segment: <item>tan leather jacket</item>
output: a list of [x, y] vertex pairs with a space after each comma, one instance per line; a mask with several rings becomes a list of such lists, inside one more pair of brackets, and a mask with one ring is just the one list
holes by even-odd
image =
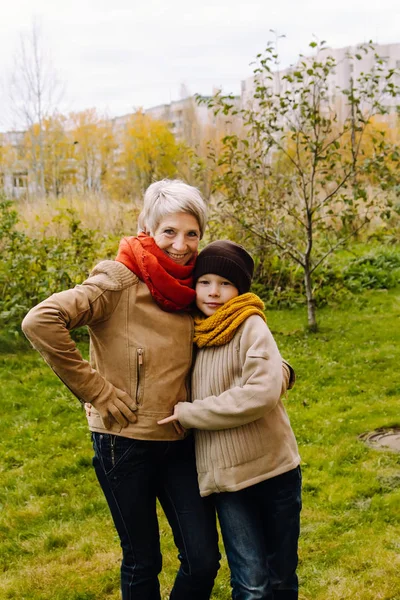
[[[92, 407], [87, 415], [90, 431], [111, 433], [137, 439], [174, 440], [182, 438], [172, 425], [158, 425], [156, 421], [173, 413], [175, 403], [188, 400], [188, 376], [192, 359], [193, 324], [189, 314], [165, 312], [155, 304], [146, 285], [123, 264], [113, 261], [103, 261], [97, 265], [85, 282], [72, 289], [55, 294], [33, 308], [27, 315], [22, 324], [23, 331], [32, 344], [41, 354], [57, 375], [80, 401], [90, 403], [105, 394], [109, 394], [113, 386], [127, 392], [137, 403], [137, 422], [123, 428], [115, 422], [110, 430], [106, 430], [98, 412]], [[90, 337], [90, 362], [84, 361], [68, 331], [84, 325], [88, 326]]]

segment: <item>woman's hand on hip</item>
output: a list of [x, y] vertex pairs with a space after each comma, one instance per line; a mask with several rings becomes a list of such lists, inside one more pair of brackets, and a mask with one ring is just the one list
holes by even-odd
[[137, 417], [135, 413], [137, 407], [134, 401], [127, 393], [122, 390], [112, 386], [110, 392], [105, 396], [101, 395], [96, 399], [91, 401], [91, 403], [99, 413], [106, 429], [110, 429], [114, 421], [118, 423], [121, 427], [125, 427], [137, 421]]

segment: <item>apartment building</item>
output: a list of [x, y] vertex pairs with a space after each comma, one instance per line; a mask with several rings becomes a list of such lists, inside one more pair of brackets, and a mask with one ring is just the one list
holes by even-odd
[[10, 131], [12, 132], [0, 133], [0, 153], [1, 158], [0, 173], [0, 192], [3, 191], [8, 196], [18, 198], [26, 195], [28, 188], [28, 166], [22, 157], [20, 149], [25, 135], [24, 131]]
[[[190, 143], [193, 133], [193, 126], [205, 126], [212, 123], [214, 119], [213, 113], [209, 110], [205, 104], [198, 104], [194, 95], [174, 101], [168, 104], [162, 104], [142, 110], [144, 114], [148, 115], [155, 120], [160, 120], [168, 123], [171, 131], [177, 140], [184, 140]], [[116, 117], [111, 120], [112, 122], [114, 131], [117, 136], [124, 130], [132, 114], [130, 113], [125, 115]]]
[[[328, 87], [327, 105], [335, 111], [339, 122], [343, 122], [349, 115], [349, 108], [346, 96], [339, 90], [349, 89], [352, 80], [356, 83], [361, 74], [372, 72], [375, 66], [376, 60], [374, 56], [375, 53], [383, 59], [383, 67], [386, 74], [391, 69], [396, 69], [400, 71], [400, 43], [380, 45], [374, 45], [375, 52], [364, 53], [360, 46], [350, 46], [337, 49], [326, 47], [318, 53], [318, 58], [322, 61], [329, 56], [333, 57], [336, 63], [336, 68], [328, 77], [327, 83]], [[290, 83], [283, 77], [296, 70], [296, 64], [285, 69], [274, 72], [267, 84], [272, 94], [277, 95], [283, 94], [290, 87]], [[388, 111], [387, 115], [381, 115], [381, 120], [386, 121], [391, 125], [395, 124], [397, 114], [395, 109], [400, 100], [386, 95], [382, 95], [381, 101]], [[241, 95], [241, 102], [243, 107], [249, 106], [253, 99], [255, 88], [255, 77], [251, 76], [242, 82]], [[400, 76], [396, 75], [394, 82], [400, 85]], [[302, 60], [311, 62], [314, 57], [306, 57]]]

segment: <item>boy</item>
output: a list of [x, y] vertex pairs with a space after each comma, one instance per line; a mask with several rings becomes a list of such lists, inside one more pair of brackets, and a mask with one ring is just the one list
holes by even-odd
[[181, 402], [176, 405], [172, 416], [162, 420], [160, 424], [175, 421], [186, 429], [195, 428], [197, 468], [201, 495], [214, 497], [231, 574], [232, 596], [235, 600], [298, 600], [297, 557], [301, 503], [301, 476], [297, 444], [281, 399], [281, 392], [287, 388], [287, 381], [282, 381], [282, 372], [289, 381], [289, 373], [265, 320], [262, 301], [249, 291], [254, 268], [253, 260], [242, 246], [228, 241], [210, 243], [199, 255], [195, 266], [196, 304], [203, 316], [195, 318], [195, 343], [198, 348], [192, 376], [192, 403]]

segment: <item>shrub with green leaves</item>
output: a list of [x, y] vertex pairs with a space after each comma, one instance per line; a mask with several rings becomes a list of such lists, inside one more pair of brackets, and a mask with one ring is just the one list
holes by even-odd
[[[337, 256], [331, 258], [330, 262], [322, 265], [315, 275], [313, 292], [317, 306], [322, 306], [333, 303], [338, 304], [347, 299], [353, 294], [358, 294], [368, 289], [393, 289], [400, 286], [400, 248], [397, 244], [389, 247], [380, 244], [372, 247], [365, 253], [360, 256], [341, 258]], [[261, 276], [252, 284], [252, 291], [257, 294], [264, 300], [268, 307], [293, 307], [304, 303], [304, 284], [302, 271], [297, 265], [291, 264], [276, 255], [271, 255], [265, 259]]]
[[381, 248], [377, 251], [372, 251], [363, 256], [352, 261], [344, 270], [343, 277], [346, 287], [355, 292], [360, 292], [366, 289], [391, 289], [400, 285], [400, 249], [396, 247], [392, 248]]
[[0, 265], [0, 329], [19, 334], [21, 320], [30, 308], [54, 292], [69, 288], [83, 281], [97, 260], [102, 241], [98, 233], [93, 230], [82, 228], [79, 219], [75, 213], [69, 209], [55, 217], [67, 225], [68, 235], [64, 238], [53, 237], [32, 238], [17, 229], [18, 216], [11, 202], [2, 199], [0, 203], [0, 250], [2, 259]]
[[[0, 200], [0, 330], [19, 335], [21, 321], [30, 308], [54, 292], [69, 288], [82, 282], [97, 261], [115, 256], [119, 237], [83, 227], [77, 213], [71, 209], [60, 210], [52, 220], [66, 234], [59, 236], [46, 236], [39, 232], [37, 237], [32, 237], [20, 230], [18, 214], [11, 201]], [[400, 245], [385, 246], [381, 241], [361, 250], [357, 249], [357, 255], [332, 256], [330, 262], [320, 266], [313, 279], [313, 293], [317, 305], [338, 304], [353, 294], [362, 292], [367, 289], [392, 289], [400, 285]], [[251, 250], [255, 258], [257, 267], [252, 290], [261, 297], [269, 308], [284, 307], [293, 307], [304, 304], [304, 275], [301, 267], [275, 252], [257, 252], [256, 247], [251, 249], [252, 240], [238, 240]]]

